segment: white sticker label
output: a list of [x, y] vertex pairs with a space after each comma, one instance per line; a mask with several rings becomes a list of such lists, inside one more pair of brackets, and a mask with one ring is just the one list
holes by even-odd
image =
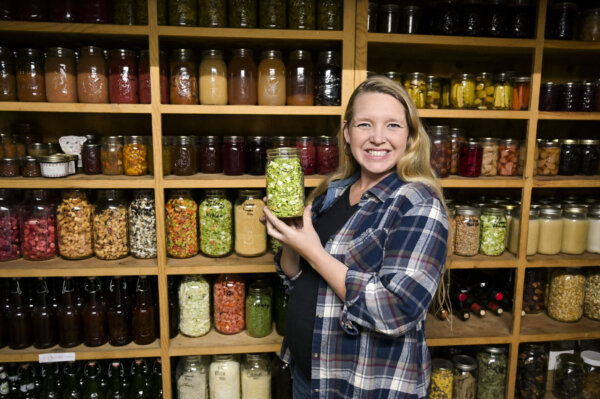
[[67, 352], [63, 353], [53, 353], [39, 354], [39, 363], [51, 363], [60, 362], [75, 361], [75, 352]]

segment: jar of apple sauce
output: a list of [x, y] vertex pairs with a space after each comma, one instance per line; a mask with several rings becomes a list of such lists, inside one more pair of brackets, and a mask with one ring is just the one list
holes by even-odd
[[48, 102], [61, 102], [70, 103], [77, 102], [76, 61], [74, 51], [70, 49], [61, 47], [53, 47], [47, 49], [46, 53], [45, 70], [46, 96]]
[[43, 54], [39, 49], [29, 48], [22, 48], [18, 50], [16, 66], [17, 78], [17, 97], [19, 101], [40, 102], [46, 101], [44, 72], [43, 65]]
[[258, 67], [258, 85], [257, 89], [258, 95], [258, 105], [285, 105], [286, 101], [286, 69], [282, 59], [282, 55], [280, 51], [272, 50], [262, 51], [261, 57], [261, 61]]
[[219, 50], [207, 50], [202, 53], [202, 60], [199, 67], [200, 85], [200, 103], [210, 105], [226, 105], [228, 101], [227, 95], [228, 91], [227, 86], [227, 67], [223, 59], [223, 53]]
[[79, 102], [86, 103], [108, 103], [109, 97], [108, 74], [108, 69], [103, 49], [93, 46], [85, 46], [80, 49], [79, 58], [77, 65], [77, 94]]
[[563, 226], [563, 221], [561, 217], [561, 210], [550, 207], [545, 207], [540, 209], [539, 230], [539, 237], [537, 253], [547, 255], [554, 255], [559, 254], [562, 242]]
[[578, 255], [583, 254], [585, 251], [587, 240], [589, 222], [587, 216], [587, 207], [581, 206], [568, 206], [563, 209], [562, 221], [563, 219], [563, 228], [561, 248], [560, 251], [565, 254]]

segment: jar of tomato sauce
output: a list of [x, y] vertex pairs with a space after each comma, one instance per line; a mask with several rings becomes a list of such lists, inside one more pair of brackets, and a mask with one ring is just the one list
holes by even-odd
[[119, 103], [136, 104], [139, 102], [138, 93], [137, 57], [135, 51], [124, 49], [115, 49], [110, 51], [109, 62], [109, 71], [110, 99], [111, 103]]

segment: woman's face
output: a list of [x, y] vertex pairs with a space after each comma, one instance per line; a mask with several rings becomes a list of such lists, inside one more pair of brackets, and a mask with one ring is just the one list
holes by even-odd
[[355, 98], [354, 109], [354, 118], [350, 121], [345, 121], [344, 136], [345, 141], [349, 144], [352, 154], [360, 166], [363, 177], [379, 180], [389, 174], [395, 167], [398, 160], [405, 151], [409, 131], [406, 119], [406, 111], [403, 105], [396, 99], [388, 94], [378, 93], [364, 93]]

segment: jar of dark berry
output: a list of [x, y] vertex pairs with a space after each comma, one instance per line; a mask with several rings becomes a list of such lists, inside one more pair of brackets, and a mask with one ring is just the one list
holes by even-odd
[[335, 137], [321, 136], [318, 141], [317, 150], [317, 173], [322, 174], [326, 174], [334, 172], [338, 167], [338, 147], [337, 142]]
[[296, 146], [300, 151], [300, 158], [303, 170], [304, 175], [311, 175], [315, 173], [316, 167], [316, 148], [313, 141], [312, 137], [298, 137], [296, 140]]
[[544, 111], [556, 111], [558, 107], [558, 101], [560, 93], [561, 88], [559, 84], [552, 82], [541, 83], [540, 95], [539, 110]]
[[462, 22], [462, 33], [467, 36], [482, 36], [485, 32], [485, 8], [483, 2], [480, 0], [467, 0], [463, 3], [461, 16]]
[[265, 174], [267, 143], [266, 137], [258, 136], [248, 137], [246, 149], [246, 170], [248, 174], [255, 175], [263, 175]]
[[102, 174], [101, 153], [101, 144], [91, 142], [87, 142], [83, 144], [81, 153], [83, 172], [87, 175]]
[[561, 141], [560, 157], [559, 166], [559, 175], [574, 175], [578, 173], [580, 168], [581, 160], [581, 156], [580, 149], [579, 140], [571, 139], [565, 139]]
[[221, 173], [222, 171], [221, 142], [219, 136], [204, 136], [200, 138], [199, 154], [198, 155], [200, 167], [199, 168], [201, 173]]
[[597, 94], [598, 87], [596, 83], [597, 82], [587, 81], [582, 82], [581, 105], [580, 110], [586, 112], [591, 112], [596, 111], [596, 106], [595, 101]]
[[513, 0], [509, 8], [508, 36], [518, 38], [531, 38], [533, 35], [533, 29], [535, 25], [535, 10], [531, 0]]
[[481, 173], [481, 169], [483, 150], [480, 142], [471, 138], [467, 142], [461, 143], [459, 151], [459, 175], [466, 177], [478, 177]]
[[581, 83], [577, 82], [569, 82], [561, 85], [561, 88], [558, 102], [558, 106], [557, 110], [565, 112], [575, 112], [580, 111], [581, 107], [582, 91], [582, 87]]
[[241, 175], [245, 173], [246, 162], [245, 157], [245, 144], [244, 137], [240, 136], [226, 136], [223, 141], [222, 150], [222, 161], [223, 171], [225, 175]]
[[20, 247], [19, 214], [19, 207], [14, 197], [14, 193], [12, 190], [4, 189], [0, 189], [0, 261], [6, 261], [16, 259], [21, 256]]
[[568, 40], [572, 40], [574, 35], [574, 29], [577, 12], [577, 4], [573, 2], [558, 2], [553, 5], [549, 14], [549, 19], [547, 23], [548, 36], [553, 39]]
[[600, 140], [592, 139], [588, 139], [584, 140], [581, 140], [581, 162], [580, 169], [579, 173], [583, 175], [594, 175], [598, 172], [599, 158], [599, 148]]
[[460, 12], [458, 2], [455, 0], [442, 0], [436, 6], [436, 11], [434, 19], [434, 32], [441, 35], [457, 35], [461, 33], [460, 18]]
[[52, 203], [50, 190], [38, 189], [26, 191], [24, 204], [22, 209], [21, 218], [21, 249], [24, 258], [30, 260], [47, 260], [55, 257], [57, 253], [56, 220], [56, 211], [55, 204]]
[[487, 34], [493, 37], [503, 37], [507, 36], [508, 30], [508, 15], [507, 0], [492, 0], [488, 3], [489, 11], [489, 22]]

